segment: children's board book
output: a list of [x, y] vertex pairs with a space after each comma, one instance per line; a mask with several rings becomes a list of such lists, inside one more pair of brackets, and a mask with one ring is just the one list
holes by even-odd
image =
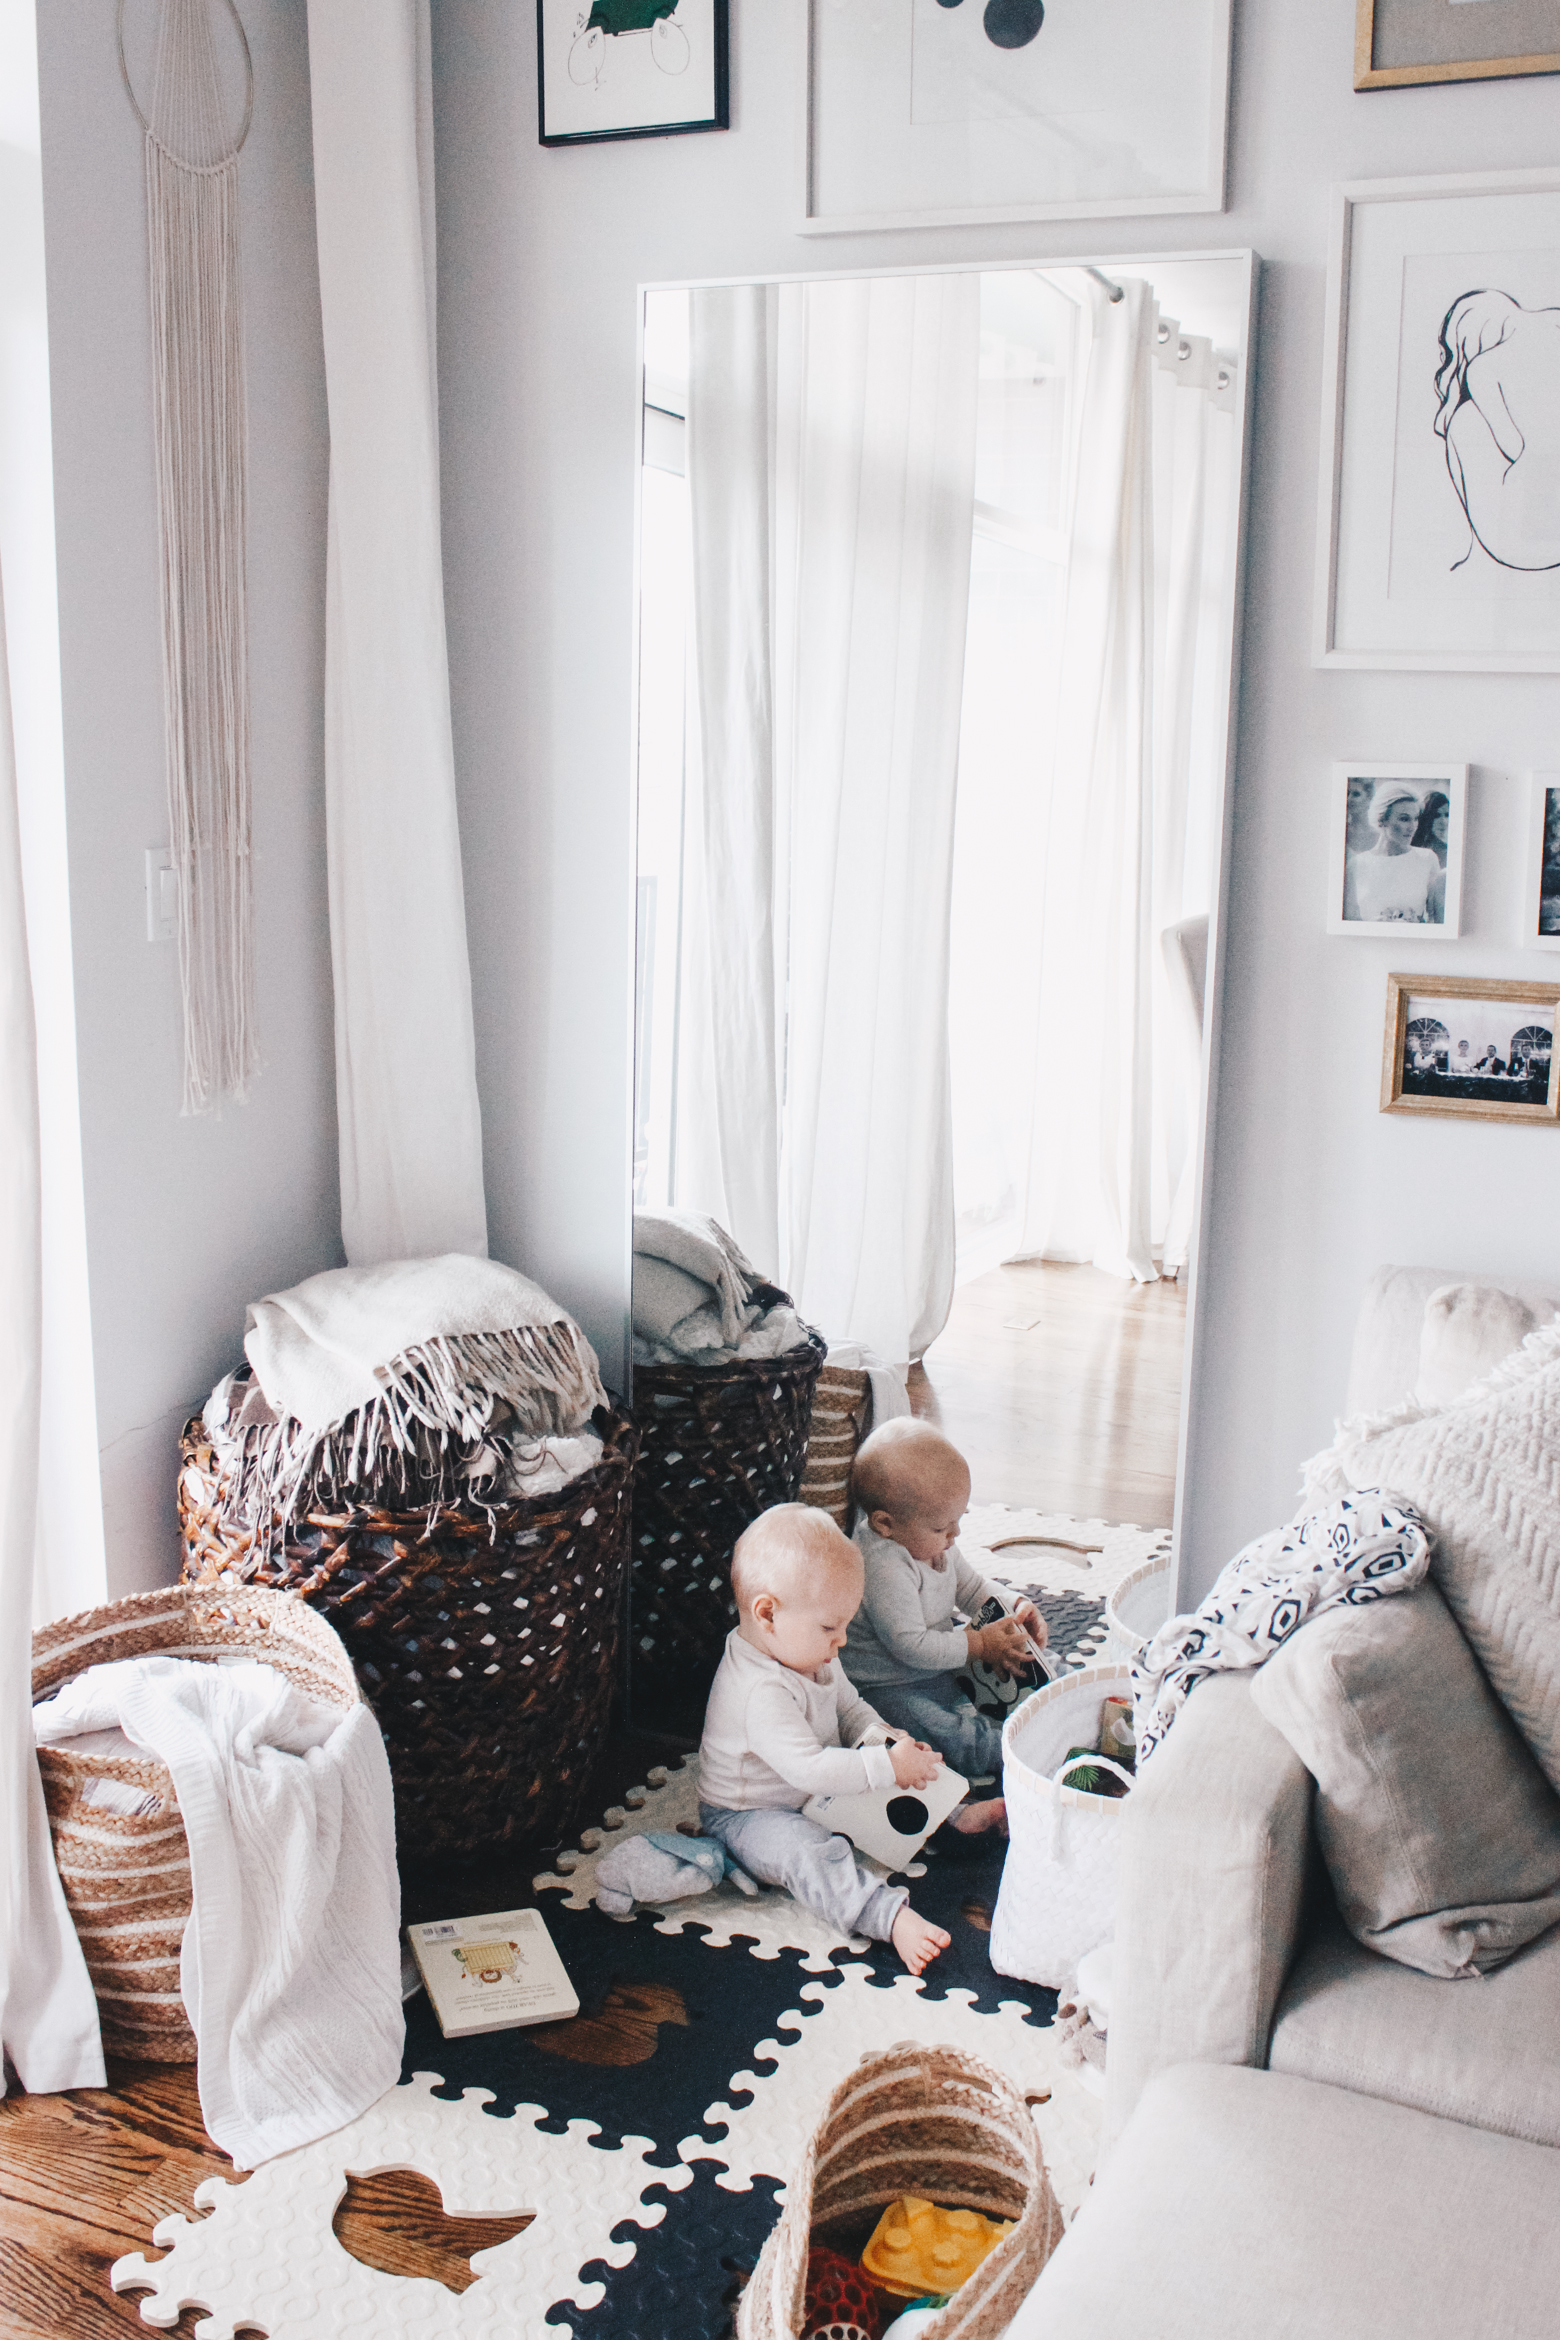
[[408, 1937], [444, 2036], [449, 2039], [569, 2018], [579, 2013], [579, 2001], [540, 1914], [534, 1908], [409, 1926]]

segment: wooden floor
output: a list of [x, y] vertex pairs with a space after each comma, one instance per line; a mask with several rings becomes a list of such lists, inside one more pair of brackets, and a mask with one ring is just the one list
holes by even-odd
[[914, 1411], [938, 1423], [971, 1463], [973, 1502], [997, 1502], [1157, 1528], [1172, 1525], [1185, 1327], [1185, 1285], [1170, 1280], [1139, 1286], [1088, 1267], [1037, 1262], [1003, 1267], [958, 1288], [948, 1325], [910, 1377]]
[[[974, 1501], [1001, 1502], [1157, 1527], [1171, 1524], [1184, 1324], [1184, 1289], [1172, 1283], [1134, 1287], [1086, 1267], [1036, 1265], [1002, 1268], [959, 1289], [947, 1328], [911, 1377], [915, 1411], [938, 1421], [971, 1461]], [[151, 2228], [170, 2211], [192, 2214], [191, 2193], [206, 2175], [236, 2176], [204, 2134], [192, 2066], [116, 2065], [109, 2089], [55, 2097], [13, 2096], [0, 2104], [0, 2340], [93, 2340], [147, 2330], [133, 2297], [115, 2297], [106, 2280], [114, 2258], [141, 2249], [152, 2259]], [[353, 2182], [335, 2225], [346, 2249], [390, 2273], [431, 2275], [456, 2292], [472, 2282], [469, 2255], [506, 2239], [523, 2222], [446, 2219], [434, 2187], [409, 2172]], [[410, 1921], [471, 1909], [526, 1906], [535, 1857], [513, 1865], [485, 1862], [480, 1873], [403, 1871], [403, 1915]], [[567, 2052], [594, 2061], [635, 2060], [644, 2023], [667, 2011], [623, 2005], [580, 2024]], [[645, 1744], [615, 1732], [592, 1788], [588, 1809], [599, 1813], [645, 1772]], [[201, 2311], [189, 2310], [172, 2329], [189, 2340]]]

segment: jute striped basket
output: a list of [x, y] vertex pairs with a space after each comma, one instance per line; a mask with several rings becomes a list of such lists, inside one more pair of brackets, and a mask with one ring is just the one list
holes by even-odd
[[926, 2329], [923, 2340], [994, 2340], [1004, 2332], [1063, 2234], [1063, 2221], [1028, 2104], [1011, 2082], [989, 2066], [954, 2052], [905, 2044], [863, 2060], [835, 2091], [736, 2310], [737, 2340], [806, 2340], [803, 2322], [808, 2251], [811, 2243], [830, 2243], [854, 2256], [884, 2206], [904, 2193], [1016, 2223]]
[[[192, 1904], [188, 1843], [170, 1771], [152, 1757], [79, 1754], [64, 1746], [38, 1749], [58, 1871], [96, 1993], [104, 2047], [109, 2053], [166, 2062], [194, 2062], [197, 2049], [180, 1993], [180, 1947]], [[227, 1651], [262, 1659], [311, 1696], [346, 1711], [361, 1698], [346, 1651], [330, 1626], [290, 1593], [250, 1588], [215, 1593], [182, 1586], [135, 1596], [52, 1623], [34, 1637], [32, 1687], [35, 1704], [93, 1665], [155, 1654], [215, 1663]], [[106, 1780], [137, 1790], [154, 1807], [140, 1816], [117, 1812], [92, 1799], [93, 1785]]]
[[826, 1511], [846, 1535], [853, 1532], [855, 1509], [850, 1490], [850, 1474], [871, 1412], [871, 1382], [866, 1369], [833, 1366], [824, 1363], [813, 1396], [806, 1459], [797, 1499]]

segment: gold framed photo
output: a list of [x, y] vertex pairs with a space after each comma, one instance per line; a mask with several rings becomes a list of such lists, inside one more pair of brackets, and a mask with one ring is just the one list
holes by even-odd
[[1560, 0], [1485, 0], [1474, 10], [1463, 0], [1357, 0], [1354, 88], [1358, 91], [1433, 83], [1560, 72]]
[[1448, 977], [1427, 973], [1388, 976], [1381, 1096], [1381, 1111], [1514, 1122], [1560, 1122], [1560, 1071], [1553, 1045], [1560, 982]]

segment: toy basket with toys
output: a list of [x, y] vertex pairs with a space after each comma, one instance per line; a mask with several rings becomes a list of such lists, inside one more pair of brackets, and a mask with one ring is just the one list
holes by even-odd
[[[883, 2230], [888, 2207], [904, 2197], [967, 2212], [1004, 2223], [1005, 2230], [924, 2330], [924, 2340], [998, 2340], [1063, 2235], [1063, 2220], [1028, 2103], [1011, 2082], [993, 2069], [959, 2053], [904, 2044], [865, 2059], [837, 2086], [736, 2309], [736, 2340], [809, 2340], [809, 2263], [822, 2247], [848, 2264]], [[867, 2330], [858, 2307], [849, 2328]]]

